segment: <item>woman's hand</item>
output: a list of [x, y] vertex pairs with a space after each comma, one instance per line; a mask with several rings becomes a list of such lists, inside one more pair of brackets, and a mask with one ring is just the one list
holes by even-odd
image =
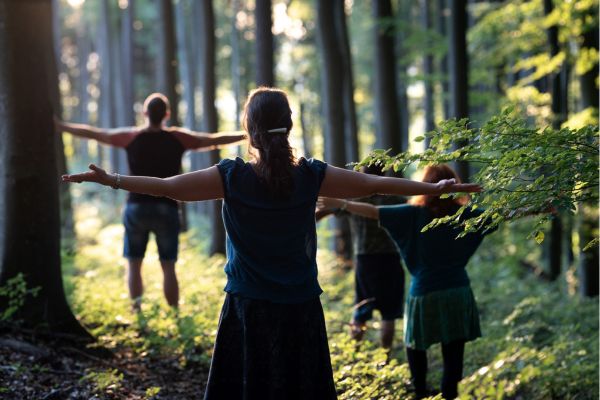
[[93, 182], [98, 183], [102, 185], [115, 187], [117, 181], [117, 177], [112, 175], [107, 174], [107, 172], [93, 164], [90, 164], [89, 167], [90, 171], [82, 173], [69, 175], [63, 175], [62, 180], [66, 182], [72, 182], [76, 183], [87, 182]]
[[457, 184], [455, 179], [449, 179], [445, 180], [442, 180], [436, 183], [438, 187], [440, 194], [461, 192], [468, 193], [475, 193], [480, 192], [483, 190], [481, 186], [477, 184], [467, 183], [463, 183]]
[[329, 210], [343, 207], [344, 203], [345, 205], [345, 200], [333, 198], [325, 197], [319, 197], [317, 203], [317, 210]]

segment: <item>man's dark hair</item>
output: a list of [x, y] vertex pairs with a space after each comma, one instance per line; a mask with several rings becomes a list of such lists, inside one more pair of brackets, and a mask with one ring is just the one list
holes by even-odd
[[153, 125], [157, 125], [161, 124], [167, 113], [169, 109], [169, 103], [167, 98], [163, 94], [159, 93], [153, 93], [147, 97], [144, 103], [144, 111], [148, 117], [151, 124]]

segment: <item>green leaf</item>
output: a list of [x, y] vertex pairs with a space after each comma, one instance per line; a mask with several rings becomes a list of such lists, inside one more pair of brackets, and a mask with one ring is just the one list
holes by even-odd
[[545, 237], [545, 236], [544, 232], [540, 231], [537, 231], [535, 235], [535, 241], [539, 244], [540, 244], [544, 241]]

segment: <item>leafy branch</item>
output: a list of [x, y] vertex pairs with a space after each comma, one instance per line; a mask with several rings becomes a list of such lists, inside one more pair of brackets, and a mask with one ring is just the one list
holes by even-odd
[[464, 208], [459, 209], [456, 214], [434, 220], [425, 230], [443, 223], [448, 223], [462, 226], [463, 230], [459, 236], [481, 229], [491, 229], [506, 221], [531, 215], [537, 220], [530, 236], [540, 243], [544, 240], [543, 225], [554, 216], [548, 210], [575, 212], [582, 203], [598, 205], [599, 159], [598, 148], [599, 144], [598, 126], [589, 125], [578, 129], [555, 129], [550, 127], [538, 128], [530, 126], [527, 121], [516, 113], [514, 108], [509, 107], [499, 115], [493, 117], [480, 127], [475, 127], [466, 119], [444, 121], [437, 129], [415, 140], [430, 139], [430, 147], [421, 153], [406, 152], [391, 156], [388, 150], [375, 150], [363, 160], [355, 164], [356, 168], [373, 164], [381, 165], [386, 170], [403, 171], [412, 164], [422, 167], [427, 165], [463, 161], [469, 162], [473, 173], [472, 180], [484, 186], [484, 193], [473, 195], [469, 207], [478, 207], [486, 210], [477, 218], [461, 219]]

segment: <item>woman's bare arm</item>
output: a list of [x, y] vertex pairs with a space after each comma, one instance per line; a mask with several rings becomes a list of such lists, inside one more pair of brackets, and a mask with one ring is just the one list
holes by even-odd
[[224, 194], [220, 174], [216, 166], [201, 170], [166, 178], [162, 178], [139, 176], [130, 176], [105, 173], [107, 172], [91, 163], [90, 171], [78, 174], [62, 176], [63, 181], [80, 183], [85, 182], [94, 182], [106, 186], [123, 189], [127, 191], [171, 198], [182, 201], [196, 201], [218, 199], [223, 198]]
[[430, 194], [437, 195], [446, 193], [463, 192], [477, 192], [481, 191], [481, 187], [476, 184], [458, 184], [454, 183], [454, 179], [447, 180], [443, 180], [437, 183], [429, 183], [400, 178], [384, 177], [357, 172], [331, 166], [328, 166], [320, 190], [319, 195], [327, 197], [340, 198], [351, 198], [364, 197], [376, 194], [399, 195], [409, 196], [411, 195]]
[[372, 219], [379, 219], [379, 210], [377, 206], [368, 203], [349, 201], [342, 199], [338, 199], [325, 197], [321, 197], [318, 199], [317, 206], [319, 211], [338, 209], [349, 212], [349, 213]]

